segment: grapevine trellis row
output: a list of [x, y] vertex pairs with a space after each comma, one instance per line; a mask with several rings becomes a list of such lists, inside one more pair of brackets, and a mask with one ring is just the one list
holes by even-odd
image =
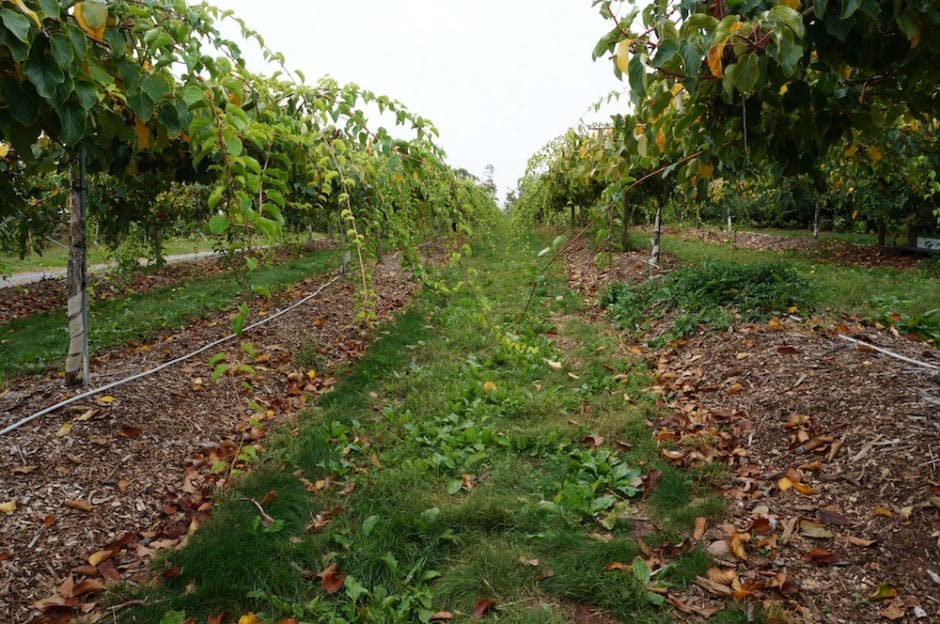
[[[363, 246], [371, 241], [379, 253], [383, 244], [409, 250], [418, 238], [489, 214], [496, 206], [471, 176], [460, 175], [445, 164], [434, 125], [389, 97], [324, 78], [311, 85], [239, 17], [205, 3], [191, 4], [183, 0], [87, 0], [80, 2], [49, 0], [3, 0], [0, 4], [0, 190], [4, 197], [1, 218], [14, 220], [22, 253], [32, 240], [42, 241], [60, 215], [54, 210], [42, 210], [30, 201], [29, 181], [57, 170], [70, 169], [69, 356], [66, 367], [67, 382], [87, 381], [87, 312], [85, 230], [88, 173], [105, 173], [118, 184], [141, 189], [143, 197], [155, 198], [173, 183], [197, 183], [208, 187], [209, 229], [229, 251], [281, 233], [285, 223], [300, 223], [325, 214], [338, 218], [358, 261], [364, 314], [368, 315], [370, 284]], [[218, 28], [225, 19], [237, 23], [244, 40], [259, 46], [266, 61], [280, 68], [269, 77], [248, 70], [238, 44], [222, 36]], [[97, 207], [99, 220], [116, 222], [119, 229], [147, 220], [149, 207], [138, 204], [109, 212], [110, 206]], [[370, 126], [366, 109], [392, 116], [407, 140]], [[256, 262], [246, 253], [242, 260], [249, 275]]]

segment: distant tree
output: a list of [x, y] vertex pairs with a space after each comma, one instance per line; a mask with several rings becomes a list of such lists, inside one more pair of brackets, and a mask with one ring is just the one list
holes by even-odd
[[483, 189], [489, 192], [491, 196], [496, 199], [498, 190], [494, 180], [495, 168], [492, 164], [487, 164], [484, 168], [484, 180], [482, 184]]

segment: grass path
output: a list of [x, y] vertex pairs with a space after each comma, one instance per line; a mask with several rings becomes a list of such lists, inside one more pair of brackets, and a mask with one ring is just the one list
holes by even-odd
[[[197, 318], [204, 318], [232, 307], [242, 291], [234, 274], [227, 273], [204, 278], [185, 281], [174, 286], [102, 301], [91, 301], [89, 319], [89, 341], [92, 354], [134, 340], [146, 340], [154, 337], [162, 330], [177, 328]], [[40, 312], [0, 325], [0, 380], [26, 374], [40, 373], [51, 366], [63, 363], [68, 337], [66, 314], [63, 310], [55, 312]], [[338, 253], [334, 250], [312, 252], [277, 264], [258, 267], [252, 275], [250, 284], [276, 292], [296, 283], [338, 265]]]
[[[661, 459], [647, 422], [657, 411], [645, 363], [624, 351], [606, 326], [591, 324], [578, 314], [582, 305], [557, 273], [549, 276], [528, 319], [514, 322], [527, 297], [528, 269], [541, 241], [496, 231], [448, 271], [438, 288], [427, 288], [346, 375], [338, 373], [339, 385], [290, 429], [268, 437], [258, 465], [221, 496], [210, 521], [160, 564], [176, 574], [154, 587], [117, 589], [113, 601], [145, 600], [147, 606], [123, 610], [119, 621], [143, 624], [177, 624], [227, 611], [230, 622], [251, 611], [259, 622], [428, 622], [436, 612], [449, 611], [455, 621], [469, 620], [475, 608], [503, 622], [566, 622], [590, 609], [603, 621], [666, 622], [671, 618], [661, 595], [649, 592], [633, 570], [634, 561], [687, 537], [697, 516], [718, 519], [724, 510], [695, 477]], [[710, 565], [704, 551], [685, 549], [654, 580], [664, 588], [682, 588]], [[274, 523], [264, 522], [255, 507], [244, 499], [262, 500]], [[737, 613], [716, 615], [715, 622], [744, 622]]]

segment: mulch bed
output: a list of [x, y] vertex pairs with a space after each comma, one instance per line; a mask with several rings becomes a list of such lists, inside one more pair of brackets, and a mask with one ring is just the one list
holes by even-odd
[[[266, 430], [288, 422], [336, 383], [329, 371], [362, 355], [372, 334], [356, 320], [355, 282], [343, 278], [325, 289], [317, 298], [245, 336], [258, 353], [251, 363], [256, 374], [227, 375], [213, 383], [208, 358], [223, 351], [230, 362], [241, 362], [246, 356], [236, 340], [184, 363], [40, 419], [0, 439], [1, 502], [16, 501], [15, 511], [0, 516], [0, 610], [10, 622], [64, 622], [77, 613], [91, 615], [91, 622], [103, 617], [97, 599], [108, 584], [118, 581], [145, 582], [151, 577], [150, 560], [157, 551], [178, 547], [210, 513], [213, 489], [224, 485], [240, 451], [249, 445], [263, 446]], [[229, 333], [229, 319], [197, 324], [152, 344], [114, 351], [94, 359], [95, 386], [152, 367]], [[1, 400], [0, 427], [62, 398], [67, 392], [58, 376], [17, 380]], [[405, 305], [415, 286], [409, 275], [392, 255], [374, 273], [378, 320], [385, 320]], [[303, 370], [293, 356], [313, 341], [323, 370]], [[319, 276], [291, 287], [285, 298], [293, 302], [327, 282], [333, 276]], [[265, 409], [260, 414], [247, 406], [251, 400]], [[275, 312], [258, 308], [251, 317]], [[261, 418], [263, 426], [252, 426], [249, 420]], [[242, 381], [250, 382], [251, 390], [239, 388]]]
[[[171, 287], [186, 281], [205, 278], [229, 271], [229, 267], [222, 257], [207, 257], [201, 259], [170, 264], [157, 268], [144, 269], [126, 274], [111, 272], [89, 275], [89, 287], [91, 296], [94, 300], [99, 301]], [[62, 278], [49, 278], [28, 285], [0, 288], [0, 325], [38, 312], [60, 311], [65, 315], [66, 301], [66, 280]], [[330, 248], [335, 245], [330, 241], [316, 241], [299, 246], [285, 246], [273, 251], [263, 251], [262, 255], [270, 262], [282, 262], [298, 253]]]
[[[718, 564], [682, 594], [670, 599], [676, 619], [700, 621], [727, 603], [762, 605], [773, 622], [923, 622], [940, 620], [940, 375], [936, 370], [909, 364], [839, 339], [838, 332], [940, 368], [940, 349], [885, 330], [827, 319], [781, 318], [758, 324], [739, 323], [730, 332], [699, 334], [647, 355], [656, 368], [656, 391], [665, 416], [654, 425], [665, 458], [684, 466], [722, 465], [728, 476], [718, 478], [718, 492], [729, 500], [729, 517], [721, 527], [701, 523], [694, 544], [709, 550]], [[594, 252], [585, 245], [575, 246], [565, 258], [570, 281], [590, 302], [603, 287], [606, 273], [614, 280], [646, 280], [651, 272], [641, 256], [615, 253], [614, 271], [600, 272], [593, 263]], [[604, 313], [595, 308], [587, 313], [596, 320]]]
[[[851, 266], [868, 267], [885, 266], [906, 269], [915, 268], [921, 259], [896, 248], [851, 243], [837, 240], [814, 241], [811, 237], [792, 236], [792, 237], [742, 231], [734, 233], [734, 245], [739, 248], [753, 250], [794, 251], [819, 261]], [[663, 235], [695, 239], [718, 244], [729, 244], [732, 236], [725, 232], [688, 228], [679, 229], [667, 228]]]

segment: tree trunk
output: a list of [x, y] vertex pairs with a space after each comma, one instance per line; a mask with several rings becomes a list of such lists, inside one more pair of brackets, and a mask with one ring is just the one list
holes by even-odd
[[570, 204], [570, 226], [573, 227], [575, 226], [575, 208], [574, 204]]
[[622, 201], [622, 218], [621, 247], [625, 252], [630, 250], [629, 229], [631, 224], [630, 213], [630, 207], [627, 193], [624, 193]]
[[731, 209], [730, 205], [726, 208], [727, 227], [727, 231], [732, 234], [733, 231], [733, 223]]
[[879, 219], [877, 226], [877, 245], [880, 247], [884, 247], [886, 243], [886, 224], [884, 219]]
[[814, 219], [813, 230], [813, 236], [814, 240], [818, 240], [819, 234], [820, 210], [820, 201], [817, 199], [815, 203]]
[[657, 205], [657, 209], [655, 215], [653, 234], [651, 239], [652, 247], [650, 263], [659, 267], [660, 255], [661, 223], [662, 223], [662, 211], [663, 207], [662, 202]]
[[87, 191], [85, 184], [85, 155], [83, 150], [69, 158], [70, 179], [69, 204], [69, 222], [70, 244], [67, 272], [67, 306], [69, 325], [69, 340], [65, 370], [65, 379], [68, 386], [87, 384], [89, 375], [87, 319], [88, 309], [87, 285], [86, 210]]

